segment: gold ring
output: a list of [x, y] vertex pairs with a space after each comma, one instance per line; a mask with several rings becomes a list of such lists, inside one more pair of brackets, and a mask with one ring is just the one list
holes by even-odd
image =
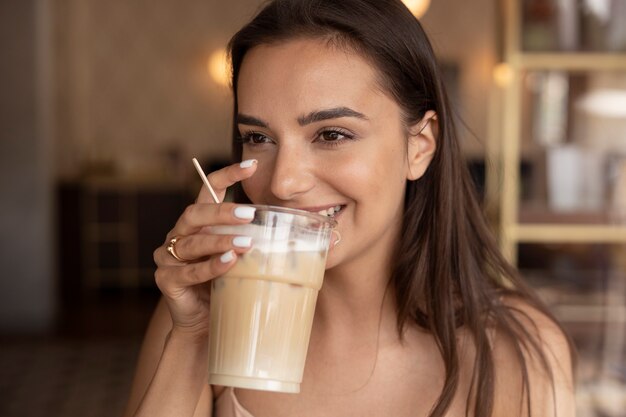
[[171, 238], [168, 245], [167, 245], [166, 249], [169, 254], [178, 261], [181, 262], [188, 262], [188, 261], [182, 258], [176, 253], [175, 246], [177, 242], [181, 240], [181, 237], [177, 236], [176, 236], [172, 238]]

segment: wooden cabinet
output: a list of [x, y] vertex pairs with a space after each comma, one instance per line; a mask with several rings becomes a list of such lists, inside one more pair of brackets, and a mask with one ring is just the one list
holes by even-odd
[[113, 180], [86, 180], [78, 182], [63, 184], [60, 188], [59, 197], [60, 241], [59, 246], [61, 287], [73, 291], [72, 286], [86, 290], [154, 287], [154, 264], [151, 252], [164, 242], [166, 235], [187, 205], [193, 202], [193, 192], [177, 184], [170, 184]]

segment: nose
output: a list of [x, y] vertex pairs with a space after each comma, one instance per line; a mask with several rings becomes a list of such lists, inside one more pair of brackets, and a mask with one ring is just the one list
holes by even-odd
[[305, 151], [297, 149], [293, 147], [283, 147], [278, 150], [276, 155], [271, 182], [271, 192], [277, 198], [284, 201], [292, 200], [309, 191], [315, 186], [315, 176], [309, 159]]

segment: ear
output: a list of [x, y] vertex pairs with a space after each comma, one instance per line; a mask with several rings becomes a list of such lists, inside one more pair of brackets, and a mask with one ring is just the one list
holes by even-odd
[[408, 165], [407, 180], [417, 180], [424, 174], [434, 156], [437, 144], [436, 140], [439, 130], [437, 114], [431, 110], [426, 112], [423, 118], [409, 129], [408, 148], [407, 156], [408, 160]]

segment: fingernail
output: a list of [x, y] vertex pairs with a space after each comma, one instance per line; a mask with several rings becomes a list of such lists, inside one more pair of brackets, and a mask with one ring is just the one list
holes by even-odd
[[245, 220], [253, 219], [256, 209], [255, 207], [245, 206], [240, 206], [235, 208], [234, 212], [234, 216], [241, 219], [247, 219]]
[[245, 160], [240, 163], [240, 167], [243, 168], [249, 168], [253, 166], [253, 165], [257, 163], [257, 160], [255, 159], [248, 159], [250, 160]]
[[250, 247], [252, 242], [252, 238], [251, 237], [243, 236], [238, 236], [233, 239], [232, 243], [235, 247], [246, 248]]
[[233, 250], [229, 250], [220, 256], [220, 261], [223, 263], [227, 263], [231, 262], [234, 258], [234, 252]]

